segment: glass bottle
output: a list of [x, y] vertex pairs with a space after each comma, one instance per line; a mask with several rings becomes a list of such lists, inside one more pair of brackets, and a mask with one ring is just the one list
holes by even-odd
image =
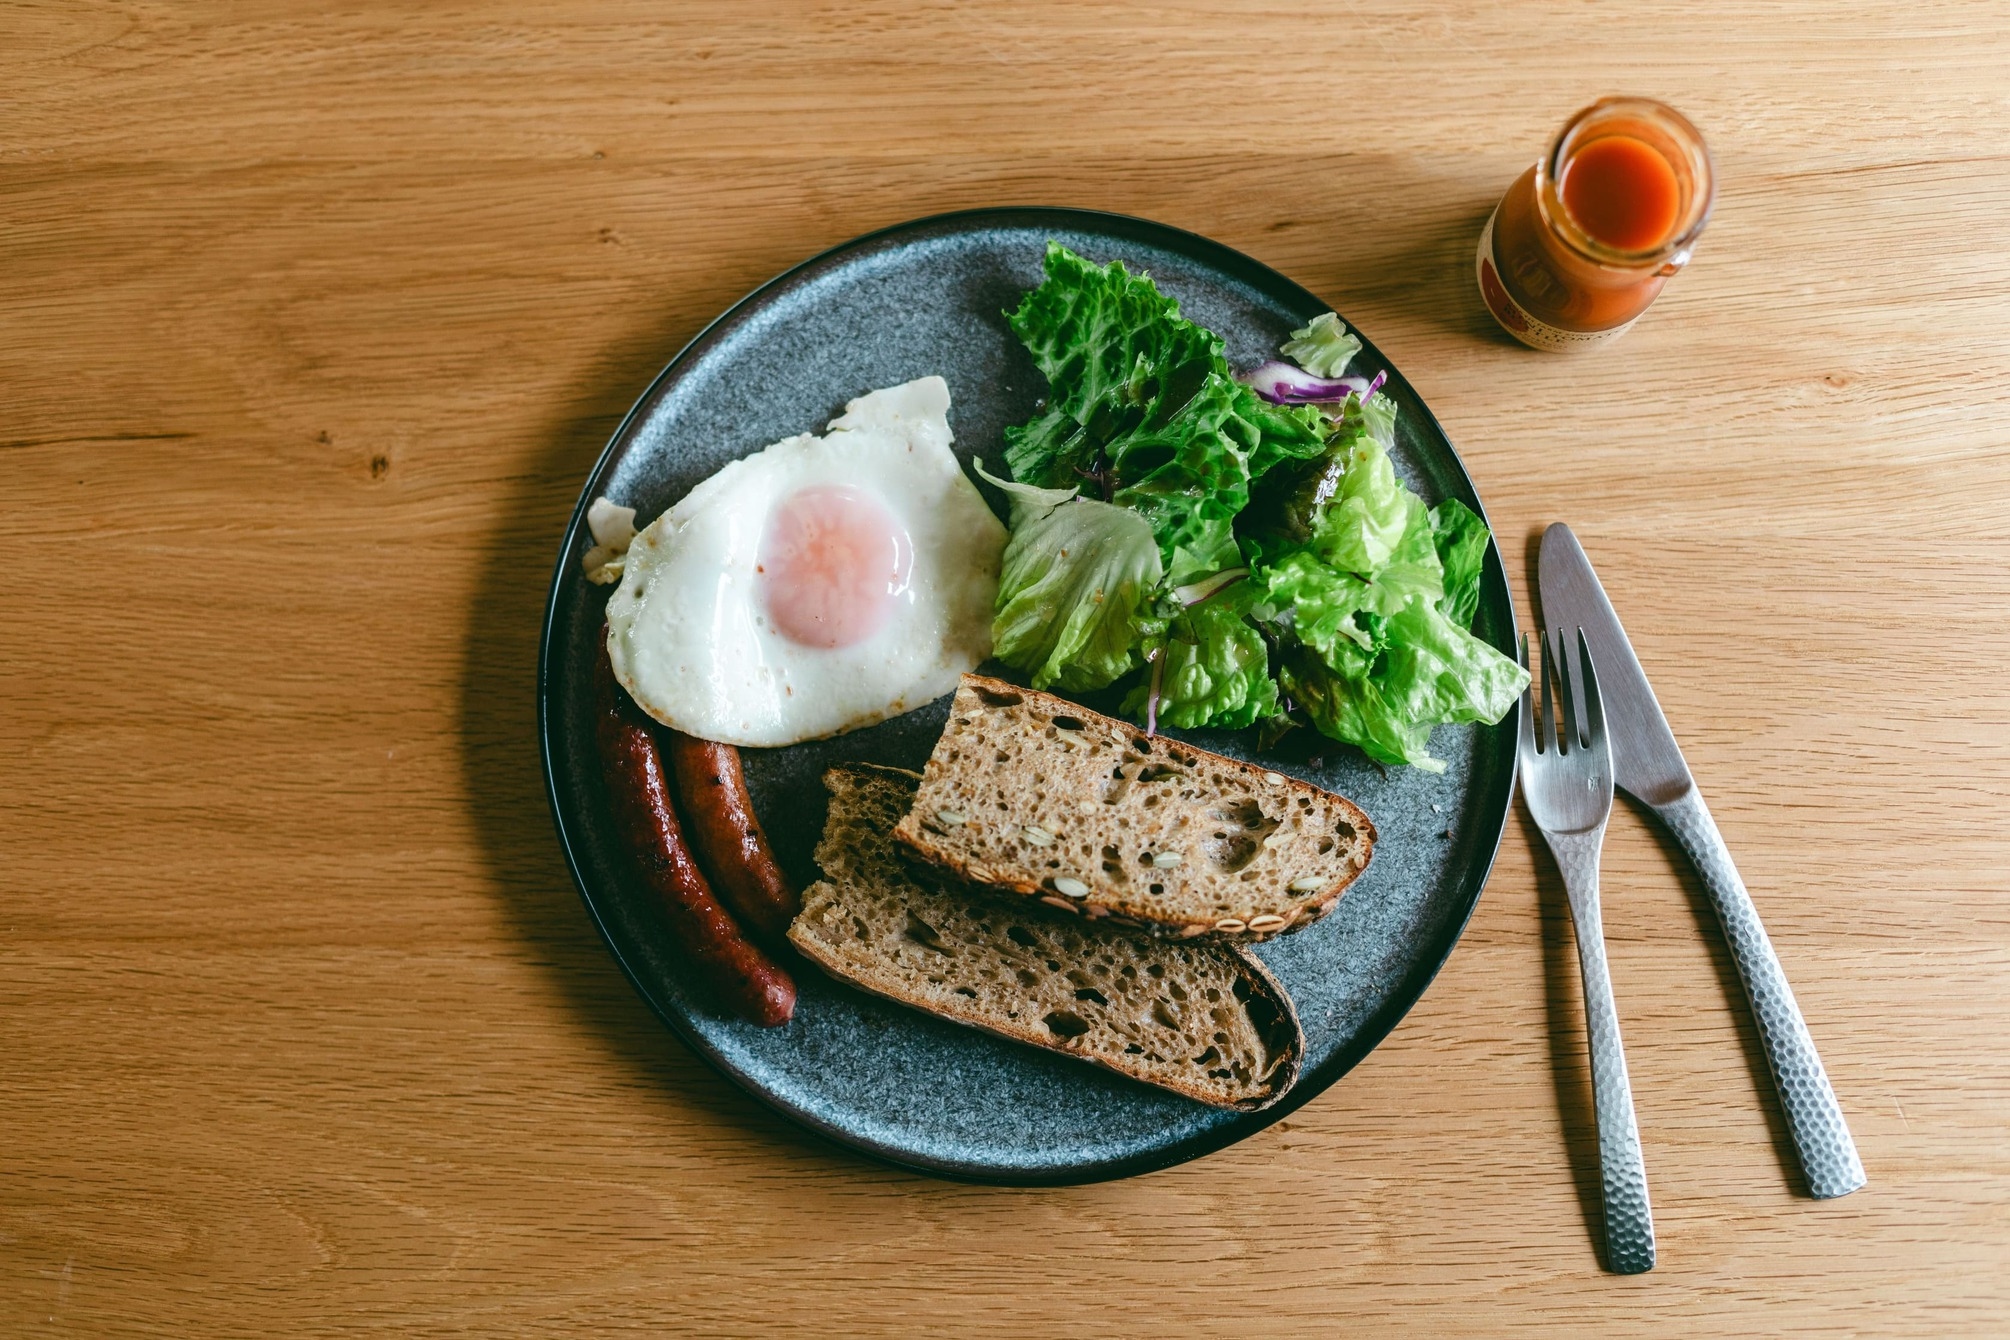
[[1651, 304], [1669, 278], [1685, 266], [1710, 214], [1715, 189], [1713, 165], [1701, 135], [1687, 119], [1667, 105], [1641, 98], [1612, 97], [1577, 112], [1555, 137], [1545, 155], [1511, 185], [1482, 232], [1476, 259], [1478, 282], [1487, 307], [1502, 327], [1526, 345], [1543, 350], [1575, 349], [1604, 342], [1622, 333]]

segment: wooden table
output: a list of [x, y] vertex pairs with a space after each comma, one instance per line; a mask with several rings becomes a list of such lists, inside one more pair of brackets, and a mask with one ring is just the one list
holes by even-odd
[[[2001, 3], [1551, 6], [1296, 6], [605, 3], [321, 6], [15, 2], [0, 19], [0, 1015], [0, 1331], [10, 1336], [941, 1332], [945, 1334], [2005, 1335], [2010, 1323], [2010, 297], [2001, 233], [2010, 205], [2010, 26]], [[1671, 843], [1622, 809], [1607, 852], [1608, 930], [1659, 1222], [1663, 1264], [1646, 1278], [1601, 1274], [1588, 1225], [1597, 1190], [1573, 948], [1556, 873], [1518, 812], [1472, 929], [1423, 1003], [1349, 1079], [1282, 1124], [1199, 1164], [1118, 1184], [1033, 1192], [949, 1185], [867, 1164], [796, 1132], [687, 1055], [627, 986], [578, 904], [551, 833], [532, 728], [534, 646], [557, 541], [581, 479], [624, 409], [687, 336], [770, 273], [858, 232], [932, 211], [1003, 202], [1071, 203], [1148, 215], [1215, 236], [1301, 279], [1374, 336], [1431, 401], [1482, 486], [1526, 611], [1523, 553], [1546, 521], [1569, 518], [1601, 567], [1758, 899], [1854, 1126], [1871, 1184], [1836, 1203], [1803, 1198], [1724, 947]], [[1711, 137], [1723, 191], [1698, 260], [1626, 340], [1578, 359], [1527, 354], [1493, 332], [1471, 283], [1472, 243], [1494, 199], [1571, 110], [1615, 89], [1666, 97]]]

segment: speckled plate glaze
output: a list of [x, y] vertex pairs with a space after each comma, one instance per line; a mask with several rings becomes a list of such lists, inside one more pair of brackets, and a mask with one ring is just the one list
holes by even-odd
[[[590, 667], [605, 594], [580, 576], [587, 503], [601, 494], [636, 507], [646, 522], [723, 464], [791, 434], [819, 430], [852, 396], [933, 373], [948, 379], [959, 457], [985, 456], [998, 469], [1003, 427], [1029, 417], [1045, 383], [1001, 317], [1041, 276], [1042, 251], [1051, 237], [1098, 262], [1120, 258], [1178, 298], [1186, 314], [1224, 336], [1232, 365], [1252, 366], [1328, 303], [1260, 263], [1200, 236], [1128, 217], [1064, 209], [1006, 208], [926, 218], [851, 241], [789, 270], [733, 306], [670, 362], [622, 423], [582, 489], [553, 577], [540, 660], [540, 730], [549, 791], [560, 838], [586, 905], [634, 985], [686, 1043], [735, 1083], [809, 1129], [877, 1158], [947, 1177], [1026, 1184], [1096, 1181], [1167, 1167], [1250, 1136], [1325, 1091], [1374, 1047], [1419, 998], [1463, 931], [1495, 856], [1513, 789], [1515, 726], [1438, 728], [1432, 748], [1450, 764], [1442, 775], [1378, 768], [1352, 749], [1295, 732], [1266, 763], [1355, 799], [1381, 832], [1372, 866], [1323, 922], [1258, 949], [1295, 998], [1309, 1042], [1303, 1077], [1283, 1102], [1260, 1114], [1220, 1112], [1081, 1063], [961, 1028], [859, 993], [798, 964], [799, 1006], [789, 1026], [767, 1031], [725, 1016], [688, 988], [657, 906], [629, 876], [609, 821], [593, 749]], [[944, 722], [948, 700], [855, 734], [786, 749], [744, 751], [758, 811], [785, 865], [807, 881], [826, 806], [821, 773], [854, 759], [921, 767]], [[1442, 430], [1405, 378], [1367, 343], [1355, 367], [1390, 370], [1386, 390], [1400, 405], [1396, 467], [1429, 503], [1451, 495], [1482, 511], [1474, 486]], [[1505, 652], [1515, 641], [1514, 615], [1497, 552], [1489, 552], [1476, 631]], [[1192, 732], [1185, 738], [1232, 755], [1250, 756], [1254, 742], [1242, 733]]]

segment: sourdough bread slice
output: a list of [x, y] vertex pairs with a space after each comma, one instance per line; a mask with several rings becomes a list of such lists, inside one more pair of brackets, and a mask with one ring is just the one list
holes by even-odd
[[876, 994], [1007, 1038], [1055, 1050], [1216, 1106], [1254, 1111], [1277, 1100], [1297, 1076], [1305, 1044], [1291, 1000], [1262, 964], [1231, 943], [1175, 943], [1048, 912], [1027, 900], [918, 881], [891, 832], [912, 803], [918, 776], [901, 770], [860, 765], [834, 769], [824, 778], [831, 793], [829, 817], [816, 857], [826, 877], [805, 891], [803, 908], [787, 935], [800, 952], [833, 976]]
[[981, 676], [965, 675], [912, 807], [895, 833], [916, 854], [969, 882], [1032, 896], [1064, 912], [1138, 925], [1160, 934], [1256, 940], [1303, 927], [1325, 915], [1369, 863], [1376, 830], [1354, 803], [1295, 779], [1144, 731], [1050, 695]]

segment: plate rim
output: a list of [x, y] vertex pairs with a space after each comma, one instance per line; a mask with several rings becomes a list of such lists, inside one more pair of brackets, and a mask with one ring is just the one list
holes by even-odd
[[[554, 760], [551, 673], [560, 598], [571, 573], [575, 543], [591, 501], [591, 488], [638, 419], [657, 404], [659, 393], [735, 319], [767, 298], [851, 257], [903, 240], [1010, 226], [1113, 233], [1181, 254], [1262, 291], [1279, 290], [1314, 307], [1333, 310], [1302, 284], [1252, 256], [1199, 233], [1137, 216], [1068, 206], [1005, 205], [941, 212], [886, 225], [825, 248], [762, 282], [713, 317], [671, 357], [630, 406], [591, 465], [560, 542], [540, 632], [536, 680], [538, 740], [547, 801], [569, 875], [600, 937], [638, 995], [685, 1046], [735, 1087], [814, 1136], [850, 1152], [900, 1169], [964, 1183], [1034, 1187], [1093, 1184], [1163, 1170], [1226, 1148], [1266, 1129], [1325, 1092], [1369, 1056], [1420, 1001], [1462, 940], [1496, 864], [1518, 784], [1518, 755], [1512, 746], [1522, 702], [1503, 720], [1507, 777], [1491, 841], [1478, 839], [1485, 856], [1468, 867], [1475, 872], [1441, 952], [1412, 967], [1385, 1002], [1316, 1073], [1306, 1073], [1275, 1105], [1156, 1148], [1095, 1164], [1019, 1169], [930, 1157], [860, 1135], [782, 1099], [733, 1066], [679, 1014], [665, 1008], [627, 957], [587, 886], [567, 823]], [[1502, 554], [1470, 470], [1428, 404], [1391, 363], [1390, 380], [1400, 382], [1446, 449], [1464, 494], [1490, 531], [1482, 585], [1500, 587], [1510, 645], [1521, 633]]]

